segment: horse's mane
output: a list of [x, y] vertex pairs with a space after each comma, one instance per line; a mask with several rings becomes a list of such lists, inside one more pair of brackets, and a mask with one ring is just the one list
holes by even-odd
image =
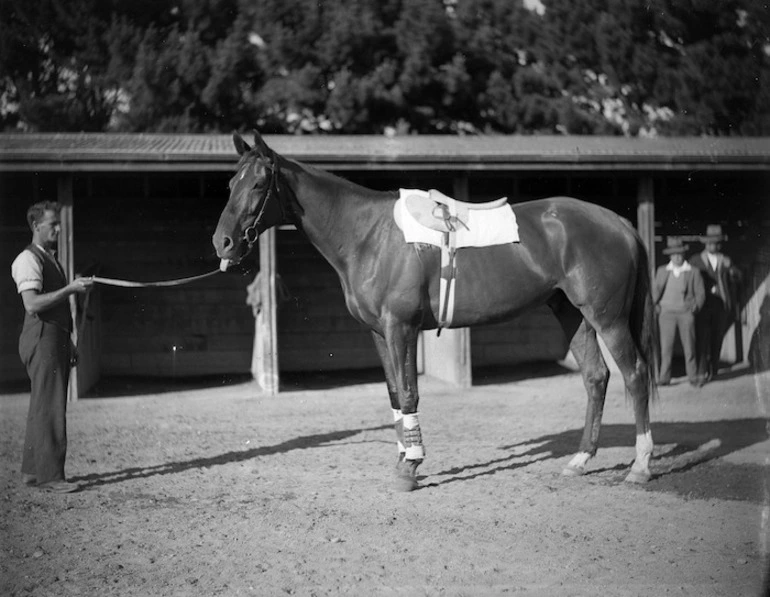
[[342, 188], [348, 196], [365, 197], [372, 200], [381, 200], [395, 198], [398, 196], [398, 190], [393, 190], [383, 191], [370, 188], [319, 167], [296, 160], [291, 159], [276, 154], [283, 161], [297, 168], [307, 174], [321, 181]]

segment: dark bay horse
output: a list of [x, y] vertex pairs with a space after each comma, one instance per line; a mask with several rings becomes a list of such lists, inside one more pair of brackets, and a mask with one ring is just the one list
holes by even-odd
[[[607, 209], [571, 198], [559, 197], [515, 204], [521, 242], [459, 251], [457, 257], [456, 303], [452, 327], [463, 327], [512, 317], [536, 305], [548, 304], [560, 322], [581, 371], [588, 398], [584, 431], [578, 451], [563, 470], [566, 475], [582, 475], [590, 458], [596, 453], [609, 373], [596, 336], [600, 334], [623, 376], [627, 393], [632, 399], [636, 424], [636, 457], [626, 481], [643, 483], [650, 478], [649, 461], [654, 448], [649, 423], [649, 398], [655, 394], [656, 335], [646, 251], [630, 222]], [[224, 265], [240, 262], [263, 231], [282, 223], [295, 223], [338, 273], [350, 314], [370, 329], [384, 369], [399, 445], [397, 470], [399, 489], [416, 489], [416, 469], [425, 457], [418, 418], [417, 340], [420, 330], [436, 329], [439, 305], [440, 248], [425, 244], [407, 244], [393, 217], [397, 193], [370, 190], [327, 172], [276, 154], [256, 132], [253, 149], [236, 133], [233, 142], [241, 157], [230, 185], [230, 196], [213, 235], [213, 244]]]

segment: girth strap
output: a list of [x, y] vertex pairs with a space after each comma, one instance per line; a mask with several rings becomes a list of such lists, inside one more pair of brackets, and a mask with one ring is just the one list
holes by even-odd
[[457, 248], [456, 245], [456, 232], [454, 230], [443, 234], [443, 240], [441, 248], [441, 262], [439, 296], [439, 310], [437, 335], [440, 335], [442, 329], [450, 327], [453, 321], [455, 301], [456, 261]]

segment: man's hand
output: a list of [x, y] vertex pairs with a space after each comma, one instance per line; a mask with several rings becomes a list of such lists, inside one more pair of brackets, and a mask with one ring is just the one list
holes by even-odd
[[85, 293], [93, 286], [94, 282], [93, 277], [77, 277], [68, 285], [72, 292], [81, 294]]

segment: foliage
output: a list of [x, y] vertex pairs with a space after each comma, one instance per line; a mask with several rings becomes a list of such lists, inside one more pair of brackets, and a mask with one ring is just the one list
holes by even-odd
[[297, 133], [593, 134], [644, 135], [765, 135], [770, 133], [770, 16], [762, 0], [546, 0], [395, 0], [105, 0], [0, 0], [0, 118], [4, 129], [42, 130], [215, 132], [257, 127], [266, 132]]

